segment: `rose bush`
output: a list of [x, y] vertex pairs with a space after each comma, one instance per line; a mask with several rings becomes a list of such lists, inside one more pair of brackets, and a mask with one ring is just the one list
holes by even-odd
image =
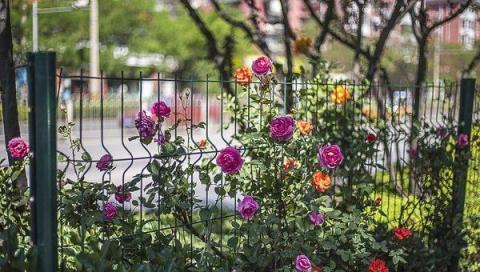
[[[206, 128], [206, 123], [195, 124], [187, 112], [188, 92], [182, 95], [180, 111], [174, 112], [164, 100], [154, 103], [148, 112], [140, 110], [135, 119], [136, 136], [129, 139], [156, 149], [143, 171], [130, 180], [114, 181], [110, 177], [116, 166], [116, 160], [108, 153], [99, 158], [92, 158], [72, 135], [73, 122], [59, 127], [59, 133], [70, 146], [72, 154], [59, 154], [60, 163], [66, 166], [58, 171], [61, 266], [66, 271], [328, 271], [420, 271], [425, 267], [437, 270], [445, 261], [425, 262], [430, 253], [437, 259], [446, 248], [445, 241], [458, 241], [437, 238], [452, 235], [441, 225], [450, 222], [445, 211], [453, 207], [444, 204], [447, 193], [437, 189], [452, 181], [452, 170], [459, 166], [451, 157], [456, 154], [468, 158], [467, 147], [472, 144], [466, 136], [454, 137], [454, 128], [431, 129], [425, 128], [415, 136], [418, 141], [410, 153], [411, 175], [424, 180], [420, 194], [422, 201], [408, 199], [399, 217], [392, 220], [384, 213], [382, 199], [374, 190], [379, 179], [372, 174], [371, 167], [380, 167], [376, 158], [378, 145], [386, 142], [390, 128], [369, 111], [364, 122], [355, 122], [355, 118], [362, 118], [365, 107], [359, 98], [367, 93], [360, 85], [350, 88], [348, 84], [320, 84], [321, 78], [312, 79], [296, 95], [296, 105], [287, 116], [275, 95], [280, 88], [272, 72], [272, 62], [266, 57], [260, 57], [248, 68], [237, 70], [233, 78], [239, 83], [238, 98], [227, 98], [224, 107], [230, 112], [232, 124], [242, 123], [247, 125], [222, 146], [217, 146], [209, 139], [195, 139], [192, 131]], [[28, 159], [28, 144], [15, 140], [10, 151], [20, 167]], [[23, 256], [32, 252], [29, 240], [16, 243], [15, 248], [24, 250], [12, 255], [9, 248], [0, 258], [15, 259], [19, 266]], [[416, 216], [407, 205], [421, 205], [428, 230], [420, 230]], [[97, 171], [102, 177], [101, 182], [88, 179], [87, 171]], [[197, 188], [204, 188], [208, 199], [201, 199]], [[169, 127], [166, 118], [174, 115], [176, 122]], [[252, 83], [252, 70], [261, 84]], [[182, 125], [186, 136], [176, 135]], [[227, 199], [233, 203], [233, 207], [222, 206]], [[388, 187], [393, 196], [400, 189]], [[81, 160], [74, 160], [70, 157], [78, 153]], [[11, 181], [13, 171], [6, 170]], [[9, 243], [0, 243], [0, 247], [8, 247]], [[437, 159], [448, 160], [441, 163]]]
[[[81, 152], [85, 162], [76, 164], [76, 180], [67, 178], [65, 171], [59, 174], [62, 217], [64, 232], [61, 236], [78, 241], [66, 254], [65, 267], [71, 270], [87, 267], [93, 272], [100, 263], [112, 270], [124, 269], [128, 271], [146, 268], [207, 271], [214, 267], [221, 271], [350, 271], [355, 268], [368, 272], [372, 259], [380, 259], [393, 271], [401, 265], [404, 257], [404, 247], [374, 221], [381, 210], [371, 199], [374, 180], [365, 165], [375, 153], [375, 145], [365, 139], [370, 131], [347, 122], [349, 116], [339, 115], [336, 105], [340, 101], [344, 107], [354, 109], [354, 91], [338, 87], [325, 90], [332, 93], [317, 103], [323, 107], [316, 119], [300, 110], [304, 105], [298, 104], [291, 115], [285, 115], [272, 99], [278, 84], [272, 74], [272, 62], [263, 56], [252, 63], [252, 71], [261, 81], [260, 85], [252, 84], [247, 70], [237, 71], [235, 77], [241, 88], [238, 101], [232, 100], [224, 106], [235, 116], [232, 122], [248, 124], [246, 129], [235, 135], [233, 144], [217, 149], [213, 156], [203, 155], [199, 163], [187, 164], [188, 152], [195, 150], [209, 155], [210, 141], [178, 136], [172, 139], [172, 131], [183, 125], [188, 136], [192, 129], [202, 129], [206, 124], [193, 124], [184, 105], [189, 94], [182, 95], [182, 112], [171, 112], [170, 106], [163, 102], [153, 104], [150, 112], [140, 111], [135, 121], [138, 136], [130, 138], [146, 145], [156, 142], [157, 152], [142, 173], [119, 186], [107, 179], [115, 167], [115, 158], [108, 157], [97, 159], [98, 171], [103, 171], [102, 184], [84, 180], [92, 159], [72, 137], [70, 124], [61, 127], [60, 132], [71, 145], [73, 152]], [[214, 190], [213, 202], [203, 203], [194, 190], [199, 183]], [[161, 230], [156, 224], [168, 225], [175, 230], [177, 225], [182, 226], [183, 233]], [[313, 90], [305, 89], [298, 101], [310, 101]], [[167, 128], [165, 116], [176, 115], [178, 122]], [[231, 199], [235, 204], [232, 210], [221, 208], [225, 199]], [[250, 96], [255, 102], [249, 105], [240, 103], [242, 96]], [[227, 225], [219, 227], [217, 222], [219, 215]], [[141, 190], [140, 198], [132, 195]], [[142, 208], [152, 210], [147, 215]], [[98, 239], [99, 233], [103, 238], [103, 242]]]
[[7, 150], [11, 156], [16, 161], [10, 166], [4, 166], [5, 160], [0, 160], [0, 264], [0, 271], [34, 271], [35, 267], [35, 250], [30, 237], [30, 216], [29, 193], [28, 188], [18, 181], [25, 178], [25, 169], [29, 162], [29, 145], [23, 138], [12, 138], [8, 143]]

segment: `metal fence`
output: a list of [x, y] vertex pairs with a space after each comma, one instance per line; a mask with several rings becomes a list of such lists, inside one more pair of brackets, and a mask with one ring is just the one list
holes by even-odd
[[[268, 123], [260, 116], [253, 114], [257, 99], [252, 89], [243, 89], [237, 82], [223, 79], [188, 80], [177, 78], [146, 78], [141, 74], [137, 77], [113, 77], [102, 75], [94, 79], [100, 81], [101, 88], [96, 97], [88, 87], [89, 77], [82, 72], [78, 75], [68, 75], [61, 72], [55, 76], [57, 128], [72, 123], [71, 132], [57, 140], [57, 198], [48, 200], [35, 212], [41, 215], [50, 208], [49, 204], [59, 203], [54, 207], [58, 222], [58, 270], [72, 270], [73, 256], [86, 254], [91, 236], [96, 235], [104, 241], [117, 241], [128, 246], [122, 247], [122, 256], [136, 250], [145, 251], [143, 243], [129, 249], [132, 238], [146, 232], [160, 240], [163, 235], [172, 235], [171, 243], [179, 243], [191, 255], [185, 262], [188, 267], [195, 267], [192, 256], [208, 244], [215, 255], [220, 256], [229, 250], [226, 243], [236, 235], [231, 225], [238, 220], [236, 212], [238, 196], [223, 195], [224, 176], [220, 177], [217, 184], [204, 184], [198, 173], [190, 172], [187, 177], [189, 198], [186, 207], [187, 213], [180, 217], [160, 212], [163, 199], [157, 196], [151, 201], [147, 200], [152, 183], [148, 167], [157, 159], [161, 146], [154, 142], [147, 145], [131, 138], [138, 135], [134, 120], [137, 113], [148, 109], [153, 102], [164, 100], [172, 107], [172, 113], [165, 124], [175, 125], [171, 132], [173, 140], [180, 136], [185, 139], [184, 152], [177, 161], [184, 168], [200, 165], [213, 165], [218, 151], [227, 146], [241, 144], [237, 136], [252, 129], [260, 130]], [[343, 146], [348, 146], [348, 139], [359, 132], [372, 131], [377, 137], [375, 158], [365, 164], [375, 186], [371, 195], [372, 201], [381, 197], [381, 208], [387, 216], [387, 224], [398, 225], [416, 216], [420, 225], [426, 224], [422, 215], [423, 185], [424, 180], [415, 177], [415, 158], [421, 154], [416, 148], [416, 127], [421, 127], [420, 131], [434, 131], [465, 126], [457, 122], [461, 106], [460, 100], [461, 86], [456, 81], [418, 87], [359, 83], [351, 81], [299, 81], [278, 83], [276, 91], [269, 94], [272, 102], [265, 106], [285, 112], [284, 95], [288, 90], [294, 94], [294, 111], [304, 120], [309, 120], [313, 125], [316, 135], [321, 135], [319, 128], [328, 127], [337, 133], [333, 136]], [[137, 225], [132, 229], [126, 229], [126, 224], [119, 223], [119, 237], [105, 220], [100, 232], [88, 233], [94, 219], [83, 213], [92, 207], [87, 206], [103, 207], [106, 201], [115, 201], [113, 195], [104, 195], [110, 186], [128, 186], [133, 180], [136, 185], [130, 202], [116, 203], [123, 209], [132, 213], [133, 217], [121, 213], [120, 221], [135, 220]], [[472, 195], [474, 188], [478, 187], [478, 151], [473, 151], [468, 177], [467, 195]], [[348, 89], [353, 107], [342, 104], [319, 104], [332, 99], [331, 93], [338, 85]], [[475, 94], [472, 141], [477, 141], [480, 122], [480, 101]], [[104, 154], [112, 155], [115, 168], [107, 172], [98, 171], [94, 166]], [[412, 118], [414, 93], [418, 88], [422, 93], [421, 114], [416, 123]], [[355, 177], [348, 175], [335, 179], [334, 186], [347, 186]], [[70, 95], [65, 95], [64, 81], [76, 82], [77, 90], [71, 86]], [[73, 190], [80, 193], [81, 199], [77, 205], [72, 204], [71, 194]], [[326, 105], [334, 114], [330, 119], [323, 119]], [[245, 155], [252, 149], [262, 147], [242, 146], [241, 150]], [[201, 216], [204, 208], [215, 212], [207, 218]], [[138, 92], [127, 90], [126, 86], [138, 86]], [[457, 190], [452, 186], [448, 192], [455, 196]], [[463, 86], [473, 95], [472, 85]], [[345, 160], [353, 159], [354, 154], [347, 153]], [[207, 228], [210, 236], [201, 235]], [[425, 140], [435, 142], [434, 136]], [[38, 132], [30, 133], [34, 139]], [[241, 112], [237, 110], [243, 107], [247, 110]], [[222, 266], [222, 259], [215, 265]], [[339, 196], [332, 194], [333, 201]], [[216, 175], [214, 170], [207, 175]], [[45, 238], [54, 241], [54, 237]]]

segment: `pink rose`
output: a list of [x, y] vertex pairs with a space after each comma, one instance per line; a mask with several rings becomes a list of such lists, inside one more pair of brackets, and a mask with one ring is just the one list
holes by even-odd
[[240, 153], [236, 148], [232, 147], [227, 147], [223, 149], [222, 149], [218, 155], [216, 159], [216, 161], [217, 165], [221, 167], [222, 172], [226, 173], [227, 174], [234, 174], [236, 173], [242, 168], [243, 164], [243, 160], [241, 157]]
[[338, 145], [334, 145], [328, 144], [321, 147], [318, 152], [318, 159], [320, 166], [325, 167], [330, 169], [334, 169], [340, 165], [341, 164], [342, 164], [344, 158], [340, 148]]
[[253, 218], [259, 208], [259, 204], [257, 203], [253, 197], [246, 195], [239, 204], [238, 209], [242, 218], [246, 220], [249, 220]]
[[290, 140], [293, 136], [295, 129], [295, 121], [293, 117], [286, 115], [288, 116], [280, 116], [272, 119], [270, 123], [270, 135], [273, 139], [277, 141], [282, 142]]
[[462, 133], [458, 136], [457, 141], [457, 146], [461, 149], [465, 148], [469, 143], [468, 136], [467, 134], [463, 133]]
[[131, 200], [131, 193], [124, 190], [123, 186], [119, 185], [121, 186], [118, 186], [116, 191], [115, 194], [115, 198], [119, 203], [128, 202]]
[[108, 169], [112, 166], [113, 160], [112, 156], [109, 154], [104, 154], [96, 164], [97, 169], [101, 171], [104, 171]]
[[17, 138], [12, 138], [8, 143], [8, 150], [10, 153], [13, 159], [18, 160], [25, 158], [28, 154], [29, 150], [29, 145], [20, 137], [15, 137]]
[[167, 106], [167, 105], [164, 101], [160, 101], [154, 103], [151, 108], [151, 113], [155, 115], [159, 118], [163, 117], [164, 118], [168, 118], [171, 112], [171, 108]]
[[312, 264], [308, 257], [304, 255], [300, 255], [296, 257], [295, 266], [297, 272], [310, 272], [312, 269]]
[[272, 62], [269, 58], [265, 56], [262, 56], [258, 58], [252, 63], [252, 69], [254, 73], [258, 76], [264, 76], [270, 74], [272, 71], [272, 67], [273, 63]]
[[318, 226], [323, 224], [324, 222], [324, 215], [321, 213], [314, 211], [313, 211], [309, 213], [309, 219], [310, 221], [314, 226]]
[[117, 210], [116, 206], [113, 203], [109, 202], [105, 202], [103, 208], [103, 214], [104, 218], [106, 221], [110, 221], [117, 217]]

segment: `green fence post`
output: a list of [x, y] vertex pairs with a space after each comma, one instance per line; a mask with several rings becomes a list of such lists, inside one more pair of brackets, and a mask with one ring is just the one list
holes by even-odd
[[30, 179], [32, 200], [32, 239], [37, 248], [38, 255], [37, 271], [48, 272], [57, 270], [57, 239], [56, 190], [56, 97], [55, 78], [56, 64], [55, 53], [51, 52], [28, 53], [29, 71], [29, 96], [30, 142], [33, 153], [33, 159], [30, 166]]
[[[455, 178], [453, 186], [453, 202], [452, 231], [456, 231], [456, 235], [461, 235], [461, 229], [455, 228], [458, 226], [463, 226], [463, 221], [464, 209], [466, 194], [466, 189], [468, 173], [468, 160], [465, 160], [462, 169], [456, 169], [455, 173]], [[474, 103], [475, 79], [467, 78], [469, 79], [462, 79], [460, 91], [460, 104], [458, 121], [459, 125], [458, 130], [458, 135], [464, 133], [468, 135], [469, 142], [471, 139], [472, 119]], [[459, 271], [460, 248], [453, 256], [450, 263], [450, 267], [448, 271]], [[462, 160], [457, 149], [457, 156], [456, 160], [458, 161]], [[462, 152], [468, 152], [471, 145], [468, 145]]]

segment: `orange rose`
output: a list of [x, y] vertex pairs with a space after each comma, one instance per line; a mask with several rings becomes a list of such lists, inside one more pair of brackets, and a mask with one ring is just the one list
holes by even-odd
[[234, 77], [236, 81], [239, 84], [243, 86], [247, 86], [252, 80], [253, 75], [252, 71], [250, 67], [242, 67], [235, 70]]
[[343, 104], [347, 102], [351, 97], [351, 96], [347, 88], [342, 85], [338, 85], [334, 90], [331, 95], [331, 99], [336, 103], [339, 104]]
[[201, 149], [205, 149], [207, 143], [206, 139], [201, 139], [201, 140], [197, 142], [198, 148]]
[[378, 115], [376, 111], [369, 106], [366, 106], [362, 108], [362, 114], [366, 117], [370, 119], [371, 121], [375, 121], [376, 120]]
[[318, 192], [325, 192], [331, 185], [331, 180], [329, 176], [320, 171], [317, 171], [313, 176], [312, 185], [316, 188]]
[[313, 128], [313, 127], [310, 122], [306, 121], [299, 121], [297, 125], [298, 128], [301, 134], [302, 135], [306, 135], [310, 133]]
[[304, 54], [308, 53], [309, 48], [312, 46], [312, 40], [310, 37], [306, 37], [304, 36], [295, 40], [294, 45], [294, 52], [295, 54], [299, 54], [303, 53]]

